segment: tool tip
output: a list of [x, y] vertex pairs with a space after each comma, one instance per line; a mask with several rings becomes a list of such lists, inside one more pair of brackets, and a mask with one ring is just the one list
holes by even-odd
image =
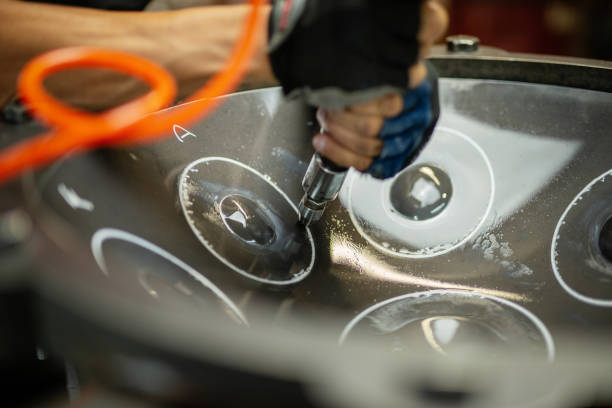
[[307, 227], [310, 225], [311, 221], [311, 219], [309, 219], [303, 216], [303, 214], [300, 214], [297, 224], [301, 226]]

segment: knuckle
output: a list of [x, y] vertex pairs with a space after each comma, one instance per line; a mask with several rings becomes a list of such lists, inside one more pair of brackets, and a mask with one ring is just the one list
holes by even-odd
[[358, 127], [358, 132], [362, 135], [368, 136], [371, 135], [372, 129], [373, 127], [370, 119], [362, 119], [359, 124]]
[[410, 88], [413, 89], [415, 88], [425, 80], [427, 76], [427, 69], [424, 64], [420, 63], [419, 64], [412, 66], [409, 71]]
[[367, 136], [377, 136], [381, 129], [383, 120], [379, 117], [373, 117], [369, 118], [364, 118], [361, 122], [358, 132], [362, 135]]
[[359, 143], [359, 153], [370, 157], [378, 155], [380, 151], [380, 145], [378, 140], [364, 140]]
[[346, 138], [346, 129], [336, 123], [328, 123], [328, 125], [325, 133], [327, 137], [337, 142], [344, 142]]
[[337, 127], [336, 123], [330, 120], [328, 120], [325, 122], [324, 133], [333, 138], [336, 136], [334, 136], [337, 132]]
[[383, 143], [382, 141], [377, 139], [375, 142], [377, 142], [372, 146], [371, 155], [372, 156], [376, 156], [380, 155], [383, 149]]
[[357, 153], [367, 155], [371, 154], [370, 153], [370, 147], [366, 142], [362, 140], [363, 141], [359, 141], [356, 146]]
[[340, 151], [335, 151], [333, 157], [329, 158], [335, 163], [344, 167], [350, 167], [351, 165], [350, 153], [348, 151], [342, 150], [338, 150]]
[[383, 101], [383, 106], [382, 110], [384, 115], [390, 117], [398, 115], [401, 111], [403, 107], [403, 100], [401, 94], [393, 94], [386, 97]]
[[384, 118], [382, 117], [375, 117], [373, 120], [373, 127], [374, 125], [372, 136], [378, 136], [380, 133], [384, 124]]
[[339, 112], [334, 110], [335, 111], [329, 110], [331, 111], [326, 111], [325, 118], [326, 122], [329, 122], [334, 123], [338, 121], [339, 116]]
[[373, 161], [373, 159], [372, 158], [360, 157], [355, 161], [355, 165], [354, 166], [357, 170], [364, 171], [368, 169]]
[[368, 101], [354, 106], [361, 112], [369, 112], [376, 109], [377, 106], [376, 101]]

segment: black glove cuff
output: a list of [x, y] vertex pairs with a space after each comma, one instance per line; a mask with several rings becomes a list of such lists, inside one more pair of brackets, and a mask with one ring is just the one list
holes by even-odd
[[[421, 0], [310, 0], [306, 1], [294, 0], [302, 8], [300, 13], [292, 12], [292, 0], [277, 0], [274, 6], [269, 24], [271, 44], [270, 57], [272, 69], [282, 85], [285, 95], [304, 91], [311, 96], [322, 90], [332, 90], [332, 94], [342, 91], [338, 100], [352, 93], [362, 94], [357, 100], [343, 101], [347, 104], [368, 100], [394, 90], [402, 91], [408, 88], [408, 67], [416, 62], [418, 54], [417, 34], [419, 29]], [[288, 34], [279, 37], [278, 30], [284, 27]], [[371, 90], [386, 88], [374, 95]]]

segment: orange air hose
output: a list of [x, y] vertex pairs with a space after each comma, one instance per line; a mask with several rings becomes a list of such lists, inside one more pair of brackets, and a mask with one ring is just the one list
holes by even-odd
[[[239, 83], [254, 53], [259, 34], [257, 29], [263, 16], [261, 9], [266, 0], [249, 0], [252, 6], [240, 38], [222, 70], [214, 76], [188, 99], [189, 103], [155, 115], [146, 114], [162, 109], [171, 103], [176, 93], [176, 84], [169, 73], [151, 61], [122, 52], [86, 47], [73, 47], [54, 50], [41, 55], [29, 62], [20, 74], [18, 89], [23, 99], [31, 108], [33, 114], [47, 124], [54, 126], [53, 130], [12, 146], [0, 152], [0, 184], [9, 180], [24, 171], [45, 165], [68, 153], [90, 149], [104, 145], [154, 141], [168, 133], [174, 124], [188, 125], [209, 115], [222, 101], [216, 97], [232, 92]], [[132, 101], [108, 110], [100, 114], [95, 114], [76, 109], [59, 102], [45, 91], [43, 84], [45, 77], [62, 70], [80, 67], [109, 68], [141, 79], [152, 88], [148, 93]]]

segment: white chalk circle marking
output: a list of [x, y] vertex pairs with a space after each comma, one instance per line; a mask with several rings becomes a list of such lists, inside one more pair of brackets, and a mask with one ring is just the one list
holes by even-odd
[[452, 295], [476, 298], [487, 299], [515, 310], [527, 318], [538, 330], [544, 340], [547, 352], [548, 361], [553, 362], [555, 355], [555, 347], [553, 339], [550, 333], [542, 321], [530, 311], [522, 306], [502, 298], [475, 292], [452, 290], [433, 290], [429, 291], [411, 293], [388, 299], [379, 303], [372, 305], [360, 313], [347, 324], [338, 340], [338, 344], [342, 345], [353, 328], [365, 317], [371, 313], [389, 304], [406, 299], [413, 299], [435, 295]]
[[593, 180], [582, 190], [578, 193], [563, 213], [556, 226], [553, 237], [550, 254], [551, 258], [551, 263], [554, 275], [561, 287], [569, 294], [573, 297], [585, 303], [601, 307], [612, 307], [612, 300], [602, 299], [587, 296], [579, 292], [573, 288], [563, 279], [557, 260], [557, 246], [561, 228], [564, 223], [566, 218], [570, 211], [581, 199], [583, 195], [591, 190], [593, 186], [599, 182], [604, 181], [606, 177], [612, 177], [612, 169], [611, 169]]
[[105, 275], [109, 277], [109, 272], [105, 260], [102, 247], [105, 241], [110, 240], [117, 240], [129, 243], [138, 246], [151, 252], [165, 259], [181, 269], [203, 286], [213, 292], [223, 303], [229, 307], [232, 311], [244, 324], [248, 326], [248, 321], [238, 307], [233, 303], [231, 299], [209, 280], [189, 265], [170, 253], [154, 244], [142, 238], [128, 232], [112, 228], [102, 228], [94, 233], [91, 239], [91, 248], [93, 256], [98, 266]]
[[191, 169], [199, 164], [216, 161], [229, 163], [240, 167], [250, 172], [258, 177], [270, 186], [284, 198], [297, 215], [299, 215], [299, 209], [283, 191], [266, 176], [252, 167], [235, 160], [224, 157], [215, 156], [198, 159], [186, 166], [179, 178], [179, 199], [182, 210], [186, 220], [191, 229], [203, 246], [219, 260], [225, 265], [234, 271], [247, 278], [262, 283], [279, 286], [290, 285], [301, 281], [309, 275], [314, 265], [315, 257], [315, 247], [313, 238], [310, 229], [305, 227], [311, 248], [311, 259], [309, 265], [303, 270], [292, 278], [287, 280], [276, 280], [264, 278], [250, 274], [246, 271], [236, 266], [216, 251], [207, 239], [204, 238], [202, 232], [198, 229], [189, 215], [187, 203], [188, 196], [182, 192], [182, 186], [186, 184]]
[[60, 183], [57, 188], [58, 192], [70, 207], [75, 210], [79, 209], [91, 212], [95, 209], [94, 203], [90, 201], [79, 196], [77, 192], [73, 189], [67, 187], [64, 183]]
[[[490, 213], [493, 206], [496, 188], [493, 168], [486, 153], [476, 142], [464, 134], [456, 130], [445, 127], [436, 127], [437, 131], [444, 132], [459, 137], [471, 145], [482, 159], [486, 167], [490, 184], [490, 190], [487, 205], [480, 219], [468, 233], [456, 242], [442, 243], [425, 251], [397, 250], [377, 241], [365, 231], [358, 219], [353, 208], [353, 189], [355, 185], [355, 178], [351, 178], [348, 193], [349, 200], [348, 207], [348, 212], [352, 222], [359, 234], [378, 250], [389, 255], [396, 257], [416, 259], [422, 259], [436, 257], [450, 252], [466, 243], [478, 232], [485, 222]], [[382, 209], [386, 217], [395, 224], [407, 228], [406, 232], [410, 231], [411, 226], [416, 225], [414, 221], [405, 218], [398, 214], [393, 214], [389, 209], [389, 205], [385, 205], [393, 181], [392, 180], [382, 185], [381, 192]], [[415, 221], [423, 225], [438, 222], [437, 217], [432, 219], [423, 221]]]

